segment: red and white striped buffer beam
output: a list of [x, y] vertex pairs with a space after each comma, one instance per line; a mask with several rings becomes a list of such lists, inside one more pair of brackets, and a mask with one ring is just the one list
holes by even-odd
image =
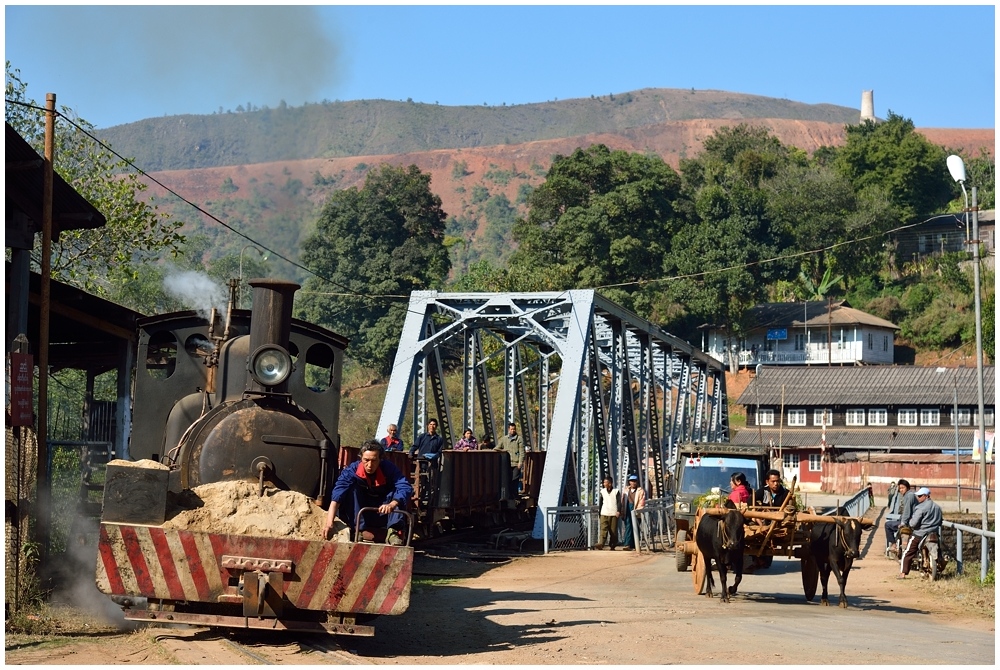
[[167, 529], [155, 526], [101, 523], [96, 578], [98, 588], [102, 593], [189, 602], [243, 602], [237, 584], [241, 568], [236, 567], [231, 557], [256, 557], [257, 566], [283, 573], [283, 596], [291, 606], [301, 609], [333, 612], [396, 615], [408, 609], [413, 565], [413, 548], [378, 544], [319, 541], [223, 534]]

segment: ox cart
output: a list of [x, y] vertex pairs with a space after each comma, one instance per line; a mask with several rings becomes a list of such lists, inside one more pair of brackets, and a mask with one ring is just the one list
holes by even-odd
[[[811, 601], [816, 593], [819, 580], [819, 567], [813, 557], [810, 544], [815, 525], [854, 521], [862, 528], [870, 527], [874, 523], [868, 519], [839, 515], [818, 514], [811, 508], [801, 511], [789, 504], [795, 497], [789, 494], [780, 508], [752, 506], [740, 510], [744, 519], [744, 536], [743, 553], [746, 563], [767, 557], [778, 557], [798, 558], [800, 562], [803, 590], [807, 600]], [[684, 571], [689, 563], [692, 569], [693, 586], [696, 594], [704, 594], [709, 563], [700, 552], [694, 539], [679, 540], [675, 546], [678, 571]], [[699, 508], [695, 514], [694, 525], [690, 537], [696, 537], [698, 525], [705, 516], [724, 517], [728, 509], [721, 506]]]

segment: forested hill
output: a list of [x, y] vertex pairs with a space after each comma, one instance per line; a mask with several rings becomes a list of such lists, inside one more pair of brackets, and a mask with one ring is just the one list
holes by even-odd
[[827, 104], [809, 104], [754, 95], [705, 90], [645, 89], [638, 91], [567, 100], [507, 106], [455, 106], [376, 100], [307, 104], [301, 107], [257, 108], [251, 104], [209, 115], [185, 115], [154, 118], [101, 130], [98, 134], [124, 155], [133, 157], [147, 170], [154, 171], [242, 165], [279, 161], [356, 156], [390, 155], [425, 151], [523, 143], [599, 133], [612, 133], [663, 122], [698, 119], [790, 119], [845, 124], [859, 123], [860, 110]]

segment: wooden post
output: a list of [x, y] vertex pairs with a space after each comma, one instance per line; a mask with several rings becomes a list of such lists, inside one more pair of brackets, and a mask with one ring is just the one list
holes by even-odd
[[47, 398], [51, 288], [50, 284], [53, 225], [54, 143], [56, 94], [46, 93], [46, 104], [43, 174], [42, 219], [42, 247], [40, 263], [40, 310], [38, 348], [39, 352], [38, 370], [39, 374], [37, 424], [38, 455], [36, 483], [37, 493], [36, 538], [39, 544], [39, 564], [44, 565], [47, 558], [51, 521], [51, 483], [48, 476], [47, 413]]

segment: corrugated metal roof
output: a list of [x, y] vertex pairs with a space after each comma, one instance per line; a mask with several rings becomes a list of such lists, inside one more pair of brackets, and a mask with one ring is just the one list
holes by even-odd
[[[956, 386], [960, 405], [974, 405], [978, 403], [976, 368], [949, 368], [914, 366], [869, 366], [847, 367], [797, 366], [763, 366], [738, 399], [738, 404], [750, 406], [804, 406], [827, 407], [952, 405]], [[995, 403], [995, 366], [984, 366], [984, 396], [986, 405], [992, 407]]]
[[[5, 138], [5, 197], [18, 206], [41, 230], [43, 181], [42, 157], [7, 123]], [[57, 240], [60, 232], [64, 230], [100, 228], [106, 224], [106, 217], [56, 173], [53, 182], [53, 239]]]
[[[893, 450], [924, 449], [955, 449], [954, 427], [933, 429], [917, 428], [912, 429], [888, 428], [827, 428], [826, 435], [828, 447], [842, 450], [856, 448], [873, 448]], [[771, 444], [785, 448], [793, 447], [819, 447], [822, 436], [822, 429], [784, 429], [780, 432], [773, 428], [759, 430], [749, 427], [740, 430], [732, 439], [734, 445], [752, 445]], [[975, 429], [964, 427], [959, 429], [959, 449], [968, 449], [972, 447]]]
[[900, 328], [889, 321], [853, 308], [845, 301], [837, 301], [830, 303], [823, 301], [810, 301], [794, 303], [767, 303], [755, 306], [747, 311], [746, 321], [754, 328], [797, 327], [801, 328], [805, 325], [815, 328], [828, 325], [867, 325], [895, 330]]

